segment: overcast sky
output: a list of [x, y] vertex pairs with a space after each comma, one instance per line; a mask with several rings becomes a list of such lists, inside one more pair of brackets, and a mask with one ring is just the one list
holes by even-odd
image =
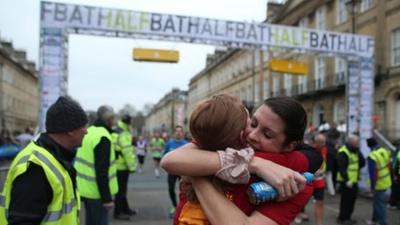
[[[111, 38], [77, 35], [70, 35], [69, 42], [69, 86], [68, 90], [69, 94], [80, 102], [84, 108], [94, 110], [102, 104], [108, 104], [118, 110], [128, 103], [134, 105], [139, 111], [147, 103], [155, 103], [174, 87], [187, 90], [190, 79], [205, 67], [206, 55], [214, 51], [214, 46], [198, 45], [181, 43], [125, 39]], [[260, 22], [265, 19], [267, 0], [117, 0], [52, 0], [55, 2], [59, 2], [136, 10], [140, 11], [155, 12], [241, 21], [255, 21]], [[0, 38], [12, 41], [15, 48], [27, 51], [28, 59], [37, 63], [39, 55], [39, 18], [40, 0], [0, 0]], [[133, 47], [171, 49], [180, 51], [180, 60], [178, 64], [132, 62], [131, 53]]]

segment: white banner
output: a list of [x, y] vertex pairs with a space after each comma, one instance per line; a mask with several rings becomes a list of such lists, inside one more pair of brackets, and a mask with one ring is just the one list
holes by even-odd
[[366, 139], [367, 139], [373, 136], [372, 129], [373, 131], [373, 113], [374, 105], [373, 107], [374, 99], [374, 67], [373, 60], [369, 58], [361, 58], [360, 91], [361, 89], [360, 96], [360, 131], [361, 149], [365, 157], [371, 151], [366, 144]]
[[51, 28], [41, 27], [41, 46], [40, 53], [41, 51], [40, 66], [40, 103], [39, 126], [41, 131], [44, 130], [45, 124], [45, 116], [50, 105], [54, 103], [59, 96], [63, 94], [63, 90], [62, 90], [65, 73], [64, 68], [64, 55], [63, 51], [64, 41], [64, 30], [59, 28]]
[[359, 75], [359, 64], [355, 61], [349, 61], [348, 64], [348, 73], [347, 94], [347, 116], [348, 132], [349, 134], [358, 132], [359, 130]]
[[[369, 36], [318, 30], [262, 23], [252, 23], [175, 15], [125, 10], [49, 2], [41, 2], [41, 20], [40, 79], [41, 89], [40, 129], [43, 130], [45, 117], [49, 104], [53, 103], [57, 97], [66, 93], [66, 80], [67, 73], [64, 52], [65, 34], [71, 30], [78, 33], [81, 29], [85, 31], [118, 32], [119, 36], [136, 34], [142, 35], [146, 38], [159, 37], [168, 37], [168, 40], [175, 40], [183, 42], [229, 46], [239, 48], [258, 48], [281, 47], [308, 50], [315, 52], [372, 58], [374, 53], [374, 39]], [[352, 92], [348, 97], [348, 121], [349, 131], [354, 132], [358, 131], [359, 107], [359, 80], [357, 68], [349, 69], [349, 84], [348, 91]]]
[[318, 52], [325, 52], [356, 55], [366, 57], [372, 57], [374, 50], [374, 39], [368, 36], [317, 30], [286, 26], [261, 23], [251, 23], [195, 17], [145, 12], [140, 12], [127, 10], [104, 8], [89, 6], [47, 2], [42, 2], [41, 7], [41, 22], [43, 27], [57, 27], [62, 29], [69, 28], [80, 28], [92, 30], [110, 31], [182, 38], [181, 42], [187, 42], [206, 41], [206, 43], [213, 45], [231, 45], [239, 47], [258, 47], [265, 48], [270, 46], [274, 46], [290, 48], [305, 49]]

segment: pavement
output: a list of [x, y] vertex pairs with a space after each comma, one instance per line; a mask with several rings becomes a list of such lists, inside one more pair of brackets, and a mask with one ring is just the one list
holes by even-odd
[[[165, 172], [161, 171], [161, 175], [158, 179], [154, 176], [153, 163], [151, 158], [147, 156], [144, 169], [142, 173], [131, 174], [128, 187], [128, 197], [131, 208], [132, 208], [138, 211], [137, 216], [132, 216], [130, 221], [122, 221], [113, 219], [110, 214], [110, 225], [165, 225], [172, 224], [172, 220], [168, 216], [168, 212], [171, 205], [168, 193], [167, 182], [167, 177]], [[324, 225], [336, 225], [336, 220], [339, 210], [340, 195], [332, 196], [325, 194], [324, 215]], [[357, 225], [366, 225], [366, 220], [371, 219], [372, 213], [372, 200], [364, 197], [359, 197], [356, 202], [353, 218], [358, 221]], [[400, 210], [387, 210], [388, 225], [400, 225]], [[311, 220], [300, 224], [309, 225], [315, 224], [314, 219], [314, 213], [312, 201], [310, 201], [306, 208], [306, 212], [309, 216]], [[81, 224], [84, 224], [84, 209], [82, 209], [81, 218]], [[0, 179], [0, 186], [2, 186], [4, 181]], [[0, 163], [0, 167], [5, 165], [1, 163]], [[0, 177], [3, 175], [0, 170]]]
[[[138, 211], [137, 215], [132, 217], [131, 221], [125, 221], [111, 220], [111, 224], [116, 225], [125, 225], [129, 224], [142, 225], [163, 225], [172, 224], [172, 220], [168, 218], [168, 211], [171, 206], [169, 198], [166, 177], [166, 173], [162, 171], [160, 178], [154, 177], [153, 163], [149, 156], [147, 157], [143, 172], [132, 174], [129, 184], [129, 201], [132, 207]], [[358, 197], [352, 218], [358, 221], [357, 225], [362, 225], [366, 224], [366, 220], [371, 219], [372, 213], [372, 200], [364, 197]], [[336, 225], [336, 220], [339, 210], [340, 195], [332, 196], [325, 194], [324, 221], [324, 225]], [[400, 225], [400, 210], [388, 210], [388, 225]], [[314, 219], [314, 211], [312, 201], [310, 201], [306, 208], [306, 212], [309, 216], [310, 220], [307, 222], [303, 222], [300, 224], [309, 225], [315, 224]]]

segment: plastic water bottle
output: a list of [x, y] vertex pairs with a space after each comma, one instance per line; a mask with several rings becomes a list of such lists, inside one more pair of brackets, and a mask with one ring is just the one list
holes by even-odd
[[[278, 198], [278, 191], [270, 185], [267, 183], [263, 181], [259, 182], [252, 183], [247, 191], [247, 194], [249, 198], [250, 203], [255, 204], [253, 205], [258, 205], [265, 202], [273, 200], [277, 198]], [[303, 173], [303, 175], [306, 179], [307, 183], [311, 183], [313, 181], [314, 177], [313, 173], [305, 172], [307, 173]]]

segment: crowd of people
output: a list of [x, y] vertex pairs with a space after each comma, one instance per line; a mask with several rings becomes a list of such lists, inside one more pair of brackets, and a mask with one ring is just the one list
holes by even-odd
[[[307, 113], [298, 101], [288, 97], [277, 97], [266, 99], [263, 104], [251, 113], [236, 97], [222, 94], [212, 97], [197, 106], [189, 119], [189, 131], [185, 131], [183, 126], [177, 125], [171, 134], [161, 131], [152, 134], [133, 137], [131, 131], [132, 119], [130, 115], [117, 115], [112, 107], [107, 105], [100, 106], [97, 111], [97, 119], [89, 125], [87, 116], [79, 103], [69, 97], [60, 97], [49, 109], [46, 115], [46, 131], [33, 140], [32, 130], [28, 129], [16, 139], [23, 149], [16, 157], [10, 167], [0, 199], [0, 224], [39, 224], [43, 223], [66, 224], [79, 224], [79, 210], [82, 202], [85, 209], [85, 225], [109, 225], [109, 212], [115, 219], [128, 220], [138, 213], [128, 200], [128, 184], [131, 173], [142, 173], [148, 155], [152, 158], [155, 178], [160, 178], [161, 166], [167, 173], [168, 191], [171, 202], [169, 214], [175, 224], [256, 224], [285, 225], [294, 222], [301, 223], [309, 218], [304, 208], [309, 201], [313, 202], [316, 225], [324, 224], [324, 203], [325, 189], [331, 197], [340, 193], [338, 224], [352, 225], [357, 222], [352, 218], [358, 193], [361, 168], [368, 166], [369, 181], [373, 198], [372, 216], [367, 224], [387, 225], [386, 191], [391, 189], [389, 208], [400, 208], [400, 153], [392, 153], [379, 145], [377, 140], [372, 137], [366, 141], [371, 153], [364, 157], [359, 149], [359, 138], [356, 134], [345, 135], [345, 125], [324, 122], [317, 128], [307, 123]], [[258, 205], [252, 204], [247, 194], [250, 184], [263, 179], [280, 193], [277, 201], [263, 202]], [[314, 174], [314, 181], [308, 184], [302, 175], [306, 171]], [[27, 193], [25, 187], [33, 184], [38, 187]], [[179, 195], [174, 191], [179, 181]]]

